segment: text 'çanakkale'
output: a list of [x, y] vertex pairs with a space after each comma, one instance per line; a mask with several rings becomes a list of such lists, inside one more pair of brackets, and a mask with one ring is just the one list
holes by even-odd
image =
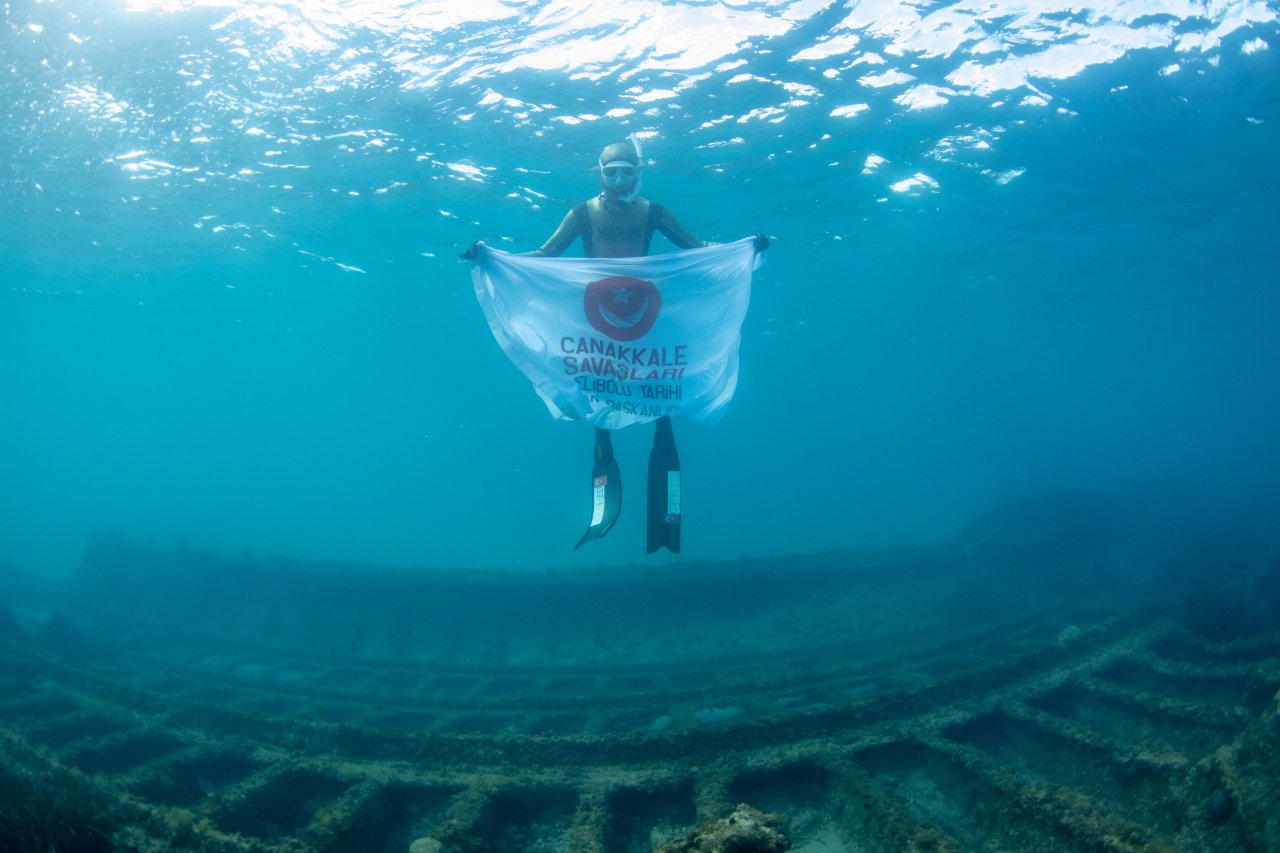
[[598, 338], [565, 336], [560, 339], [565, 373], [569, 375], [586, 374], [602, 377], [611, 377], [628, 382], [680, 380], [687, 366], [687, 345], [655, 347], [643, 347], [624, 345]]

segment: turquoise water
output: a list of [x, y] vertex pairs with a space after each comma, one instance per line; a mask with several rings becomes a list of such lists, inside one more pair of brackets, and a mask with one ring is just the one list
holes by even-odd
[[644, 559], [642, 498], [650, 429], [629, 429], [614, 438], [628, 495], [621, 522], [605, 541], [571, 552], [589, 517], [590, 428], [554, 421], [490, 337], [457, 252], [477, 238], [517, 251], [539, 246], [571, 206], [596, 192], [595, 157], [601, 145], [640, 133], [648, 162], [645, 190], [701, 239], [725, 241], [763, 230], [775, 239], [744, 326], [740, 391], [717, 427], [676, 423], [685, 480], [684, 560], [941, 540], [993, 505], [1042, 491], [1151, 489], [1230, 513], [1264, 506], [1280, 478], [1280, 240], [1280, 6], [1273, 2], [867, 3], [240, 3], [211, 0], [21, 2], [0, 6], [0, 199], [0, 559], [37, 571], [70, 569], [89, 533], [104, 529], [231, 551], [415, 565], [536, 567], [609, 565]]

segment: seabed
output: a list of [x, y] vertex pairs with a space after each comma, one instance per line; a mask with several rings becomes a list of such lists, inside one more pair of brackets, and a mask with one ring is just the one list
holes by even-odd
[[422, 853], [761, 851], [1280, 851], [1280, 563], [1215, 584], [1188, 580], [1172, 588], [1162, 567], [1143, 563], [1081, 514], [1026, 507], [992, 515], [949, 546], [574, 573], [421, 572], [228, 556], [104, 535], [91, 541], [74, 582], [53, 589], [16, 577], [1, 579], [0, 638], [0, 847], [6, 850], [387, 851]]

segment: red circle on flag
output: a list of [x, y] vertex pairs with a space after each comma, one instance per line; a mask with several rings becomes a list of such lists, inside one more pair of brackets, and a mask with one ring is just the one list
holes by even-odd
[[589, 283], [584, 294], [584, 307], [585, 315], [592, 327], [602, 334], [619, 341], [633, 341], [645, 335], [653, 326], [661, 309], [661, 294], [652, 282], [624, 276], [603, 279]]

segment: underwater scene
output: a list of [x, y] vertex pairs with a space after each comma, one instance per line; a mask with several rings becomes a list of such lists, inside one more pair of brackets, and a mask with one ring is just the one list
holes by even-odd
[[1280, 851], [1280, 4], [1273, 0], [563, 0], [0, 0], [0, 850], [450, 853], [876, 853], [912, 851]]

